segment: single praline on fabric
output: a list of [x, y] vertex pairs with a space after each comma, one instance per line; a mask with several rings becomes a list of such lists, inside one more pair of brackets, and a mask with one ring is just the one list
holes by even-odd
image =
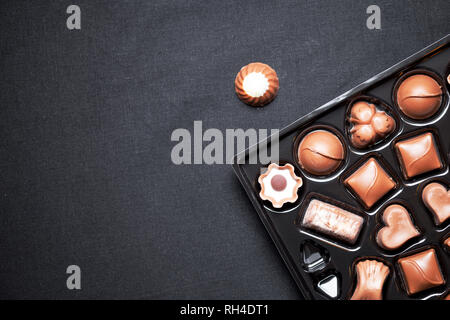
[[258, 181], [261, 187], [260, 196], [261, 199], [270, 201], [275, 208], [280, 208], [287, 202], [294, 203], [298, 198], [298, 190], [303, 184], [302, 178], [295, 175], [294, 168], [291, 164], [286, 164], [282, 166], [273, 163], [268, 166], [267, 171], [259, 176]]
[[277, 95], [279, 88], [279, 81], [276, 72], [269, 66], [263, 63], [255, 62], [247, 65], [242, 68], [237, 75], [235, 81], [235, 90], [237, 95], [241, 101], [251, 106], [260, 107], [270, 103]]

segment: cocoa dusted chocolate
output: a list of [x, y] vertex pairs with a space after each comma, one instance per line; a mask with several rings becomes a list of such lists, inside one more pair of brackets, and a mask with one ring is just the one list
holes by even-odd
[[427, 250], [408, 256], [399, 259], [398, 262], [401, 270], [408, 295], [412, 295], [431, 288], [445, 284], [445, 280], [442, 273], [436, 253], [435, 249], [432, 248]]
[[352, 174], [344, 180], [344, 184], [351, 190], [352, 190], [365, 206], [366, 208], [370, 208], [386, 194], [396, 187], [396, 183], [393, 179], [381, 166], [376, 159], [372, 157], [368, 160]]
[[425, 187], [422, 191], [422, 199], [426, 207], [432, 212], [434, 220], [436, 225], [441, 225], [450, 218], [450, 191], [445, 186], [441, 184], [436, 182], [432, 182], [425, 186]]
[[333, 205], [316, 199], [312, 199], [309, 204], [303, 217], [301, 224], [304, 227], [329, 236], [335, 239], [342, 240], [353, 245], [355, 243], [363, 226], [364, 220], [362, 217], [349, 211]]
[[319, 129], [321, 130], [315, 130], [307, 134], [302, 139], [299, 145], [297, 153], [299, 165], [306, 171], [311, 174], [321, 176], [330, 174], [334, 172], [338, 169], [345, 158], [345, 150], [342, 142], [336, 135], [327, 130]]
[[410, 118], [420, 120], [428, 118], [434, 115], [439, 109], [442, 103], [443, 91], [440, 85], [433, 77], [423, 74], [416, 74], [408, 77], [401, 82], [397, 90], [397, 104], [403, 113]]
[[350, 139], [353, 146], [357, 148], [365, 148], [376, 143], [387, 136], [395, 130], [396, 126], [395, 120], [384, 111], [377, 110], [374, 104], [363, 101], [359, 101], [354, 103], [351, 108], [349, 121], [353, 126], [350, 130]]
[[395, 143], [395, 149], [404, 175], [406, 179], [410, 179], [414, 177], [443, 167], [443, 166], [432, 132], [427, 132], [411, 138]]
[[235, 90], [237, 95], [241, 101], [249, 105], [257, 107], [264, 106], [272, 101], [277, 95], [279, 88], [279, 81], [276, 72], [271, 67], [266, 64], [258, 62], [251, 63], [241, 68], [235, 79]]
[[383, 263], [379, 261], [375, 260], [361, 260], [356, 265], [357, 283], [353, 294], [349, 300], [382, 300], [382, 293], [384, 284], [390, 272], [389, 267]]
[[398, 204], [392, 204], [385, 209], [382, 214], [382, 219], [385, 226], [378, 231], [376, 238], [378, 245], [386, 250], [394, 250], [399, 248], [411, 239], [420, 235], [420, 233], [412, 221], [410, 214], [406, 208]]
[[258, 181], [261, 187], [261, 190], [259, 195], [261, 199], [270, 201], [275, 208], [280, 208], [287, 202], [294, 203], [298, 198], [298, 190], [303, 184], [302, 178], [297, 176], [294, 171], [294, 167], [290, 164], [286, 164], [282, 166], [273, 163], [268, 166], [267, 171], [259, 176]]

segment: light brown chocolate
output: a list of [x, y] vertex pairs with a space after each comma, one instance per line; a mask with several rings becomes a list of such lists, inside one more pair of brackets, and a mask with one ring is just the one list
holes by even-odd
[[421, 74], [417, 74], [409, 77], [402, 81], [397, 91], [397, 103], [401, 111], [410, 118], [419, 120], [428, 118], [434, 115], [439, 109], [442, 101], [443, 91], [438, 82], [428, 75]]
[[412, 138], [407, 139], [396, 143], [395, 148], [398, 157], [401, 164], [403, 173], [408, 180], [418, 175], [442, 168], [443, 165], [436, 145], [433, 136], [432, 132], [427, 132]]
[[402, 272], [408, 295], [412, 295], [431, 288], [445, 284], [445, 280], [443, 276], [435, 250], [433, 248], [405, 257], [399, 259], [398, 263]]
[[427, 208], [432, 212], [434, 220], [436, 225], [440, 225], [450, 218], [450, 191], [445, 186], [441, 184], [436, 182], [432, 182], [425, 186], [422, 192], [422, 199]]
[[241, 68], [235, 79], [235, 91], [240, 100], [249, 105], [259, 107], [263, 106], [271, 102], [277, 95], [279, 88], [279, 81], [276, 72], [269, 66], [263, 63], [255, 62], [256, 63], [251, 63]]
[[371, 158], [366, 162], [344, 181], [344, 184], [353, 191], [364, 204], [368, 208], [372, 207], [375, 203], [391, 190], [395, 188], [396, 184], [394, 181], [374, 158]]
[[394, 250], [399, 248], [409, 240], [421, 234], [414, 225], [410, 215], [406, 208], [398, 204], [394, 204], [387, 207], [383, 212], [382, 219], [385, 226], [378, 231], [376, 238], [377, 243], [383, 248], [387, 250]]
[[375, 260], [362, 260], [356, 264], [357, 282], [355, 290], [350, 300], [382, 300], [382, 292], [385, 281], [390, 272], [389, 267], [379, 261]]
[[271, 202], [274, 208], [281, 208], [286, 203], [292, 203], [298, 200], [298, 189], [302, 186], [303, 182], [302, 178], [297, 176], [295, 173], [294, 168], [291, 164], [287, 164], [280, 166], [275, 163], [271, 163], [268, 168], [267, 171], [260, 175], [258, 179], [261, 189], [259, 195], [262, 200], [267, 200]]
[[340, 139], [334, 134], [326, 130], [315, 130], [303, 137], [299, 145], [297, 153], [300, 166], [309, 173], [315, 175], [327, 175], [333, 173], [341, 164], [345, 157], [344, 147]]
[[363, 225], [364, 219], [360, 216], [341, 208], [316, 199], [312, 199], [307, 208], [302, 220], [302, 226], [324, 234], [336, 239], [342, 240], [351, 244], [355, 243], [359, 235]]
[[350, 139], [353, 145], [358, 148], [365, 148], [377, 142], [385, 137], [395, 130], [396, 124], [394, 119], [383, 111], [377, 111], [373, 104], [363, 101], [357, 101], [352, 107], [349, 121], [353, 126], [350, 130]]

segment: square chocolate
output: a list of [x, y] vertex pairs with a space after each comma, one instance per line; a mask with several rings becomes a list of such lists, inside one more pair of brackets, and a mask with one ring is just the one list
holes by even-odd
[[351, 175], [345, 179], [344, 184], [354, 192], [367, 208], [371, 207], [387, 193], [395, 188], [396, 184], [392, 177], [384, 170], [375, 158], [372, 157], [367, 161]]
[[399, 259], [398, 263], [402, 272], [408, 295], [412, 295], [425, 290], [445, 284], [445, 280], [442, 273], [437, 257], [436, 253], [434, 249], [430, 249], [405, 257]]
[[410, 179], [418, 175], [438, 169], [442, 168], [443, 166], [432, 132], [428, 132], [402, 141], [395, 143], [395, 149], [404, 174], [406, 179]]

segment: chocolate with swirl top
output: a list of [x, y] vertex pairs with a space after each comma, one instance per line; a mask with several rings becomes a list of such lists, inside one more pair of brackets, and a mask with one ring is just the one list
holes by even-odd
[[443, 165], [433, 137], [432, 133], [428, 132], [412, 138], [395, 143], [395, 149], [403, 170], [405, 178], [409, 179], [421, 174], [429, 172], [443, 167]]
[[438, 82], [428, 75], [421, 74], [417, 74], [409, 77], [402, 81], [397, 91], [397, 103], [401, 111], [410, 118], [420, 120], [428, 118], [432, 116], [439, 110], [442, 101], [443, 91]]
[[396, 184], [394, 181], [374, 158], [371, 158], [367, 161], [350, 176], [343, 183], [354, 192], [368, 209], [371, 207], [388, 192], [395, 188]]
[[407, 292], [410, 295], [438, 286], [445, 284], [445, 280], [440, 267], [435, 250], [433, 248], [405, 257], [399, 259], [398, 263], [402, 272]]
[[279, 87], [279, 81], [276, 72], [269, 66], [263, 63], [255, 62], [256, 63], [251, 63], [241, 68], [235, 79], [235, 90], [240, 100], [249, 105], [258, 107], [263, 106], [271, 102], [277, 95]]

